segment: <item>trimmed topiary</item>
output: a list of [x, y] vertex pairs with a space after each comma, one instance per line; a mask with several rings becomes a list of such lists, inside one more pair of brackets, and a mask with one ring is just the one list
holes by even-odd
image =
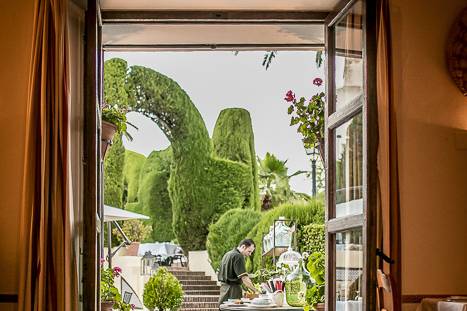
[[257, 224], [261, 217], [261, 213], [253, 210], [243, 209], [232, 209], [223, 214], [216, 223], [209, 225], [209, 233], [207, 237], [206, 247], [210, 258], [212, 267], [216, 270], [219, 268], [223, 255], [228, 251], [236, 247], [241, 240], [244, 239], [250, 230]]
[[175, 81], [151, 69], [139, 66], [133, 66], [129, 71], [127, 79], [129, 87], [129, 104], [132, 109], [145, 115], [154, 121], [170, 140], [173, 154], [173, 166], [169, 183], [169, 191], [172, 204], [174, 232], [181, 245], [186, 251], [204, 249], [209, 225], [213, 222], [228, 209], [244, 206], [251, 198], [252, 185], [251, 180], [251, 168], [244, 164], [212, 157], [212, 144], [204, 123], [200, 114], [187, 95]]
[[229, 108], [221, 111], [215, 125], [212, 138], [213, 146], [213, 154], [217, 157], [227, 159], [247, 165], [250, 169], [250, 178], [251, 188], [249, 200], [245, 201], [244, 208], [252, 208], [259, 211], [260, 209], [258, 183], [258, 177], [256, 157], [254, 142], [254, 136], [250, 114], [247, 110], [239, 108]]
[[122, 200], [124, 188], [123, 183], [123, 170], [125, 158], [125, 149], [123, 145], [121, 135], [115, 135], [114, 137], [112, 146], [110, 148], [104, 161], [104, 202], [105, 204], [113, 207], [122, 208], [123, 206]]
[[138, 195], [140, 205], [142, 209], [142, 213], [151, 217], [150, 223], [152, 224], [152, 241], [171, 241], [175, 237], [172, 226], [172, 203], [170, 199], [168, 188], [168, 182], [170, 175], [170, 167], [172, 163], [172, 153], [170, 148], [162, 151], [153, 151], [148, 157], [141, 170], [140, 188]]
[[249, 267], [250, 269], [255, 270], [259, 268], [261, 264], [262, 242], [263, 235], [269, 232], [270, 227], [276, 219], [283, 215], [287, 219], [294, 220], [297, 225], [297, 230], [300, 230], [302, 226], [314, 223], [317, 224], [322, 224], [324, 221], [324, 202], [322, 198], [315, 198], [306, 203], [288, 203], [280, 205], [272, 210], [269, 211], [262, 214], [262, 217], [258, 224], [248, 233], [246, 237], [252, 238], [256, 245], [256, 250], [253, 255], [252, 258], [253, 267]]
[[140, 172], [142, 167], [146, 160], [146, 157], [143, 155], [130, 150], [125, 150], [125, 161], [123, 170], [124, 188], [124, 203], [126, 204], [136, 202], [138, 201], [138, 193], [140, 177]]

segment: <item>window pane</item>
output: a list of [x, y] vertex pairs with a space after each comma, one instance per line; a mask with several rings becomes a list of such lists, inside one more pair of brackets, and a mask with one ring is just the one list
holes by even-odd
[[362, 61], [363, 42], [362, 19], [363, 5], [362, 1], [357, 1], [353, 7], [349, 11], [336, 25], [335, 32], [335, 42], [336, 46], [335, 65], [336, 111], [345, 106], [358, 101], [363, 102], [363, 59]]
[[336, 310], [339, 311], [353, 310], [352, 311], [362, 310], [362, 300], [361, 295], [363, 271], [363, 256], [362, 233], [361, 229], [351, 230], [339, 233], [336, 234], [336, 267], [335, 271], [336, 275], [336, 282], [335, 286], [336, 292]]
[[350, 215], [361, 214], [363, 211], [363, 139], [362, 114], [360, 113], [350, 120], [337, 128], [334, 133], [335, 144], [336, 186], [336, 191], [335, 195], [336, 201], [335, 213], [336, 217], [341, 217]]

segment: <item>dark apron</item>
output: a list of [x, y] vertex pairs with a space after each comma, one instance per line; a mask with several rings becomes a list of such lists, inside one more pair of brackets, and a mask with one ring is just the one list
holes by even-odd
[[219, 305], [228, 300], [229, 299], [241, 299], [242, 297], [242, 289], [240, 284], [231, 284], [221, 283], [220, 291], [219, 304]]

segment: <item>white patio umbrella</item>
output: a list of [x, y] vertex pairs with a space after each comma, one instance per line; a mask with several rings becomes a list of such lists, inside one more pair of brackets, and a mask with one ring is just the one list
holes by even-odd
[[151, 219], [148, 216], [128, 211], [118, 208], [113, 207], [106, 205], [104, 205], [104, 222], [117, 221], [135, 219]]
[[[111, 262], [112, 258], [117, 251], [124, 245], [129, 245], [131, 242], [126, 236], [116, 221], [121, 221], [135, 219], [151, 219], [148, 216], [128, 211], [118, 208], [112, 207], [104, 204], [104, 222], [107, 222], [108, 230], [107, 235], [108, 233], [108, 259], [109, 267], [111, 267]], [[121, 234], [123, 236], [124, 242], [123, 241], [113, 253], [110, 247], [112, 247], [111, 243], [112, 221], [115, 226]]]

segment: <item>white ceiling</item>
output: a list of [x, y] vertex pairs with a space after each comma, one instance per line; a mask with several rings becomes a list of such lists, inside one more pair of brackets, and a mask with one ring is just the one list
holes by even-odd
[[125, 46], [172, 45], [256, 45], [266, 44], [273, 45], [275, 44], [280, 45], [284, 44], [291, 45], [309, 45], [324, 44], [324, 26], [317, 24], [293, 24], [283, 25], [279, 24], [269, 25], [246, 24], [238, 25], [222, 25], [217, 24], [211, 25], [195, 25], [133, 24], [103, 24], [102, 42], [105, 47], [127, 45]]
[[272, 10], [279, 11], [305, 11], [328, 12], [332, 10], [340, 0], [101, 0], [101, 8], [104, 10], [180, 10], [225, 11], [237, 10], [258, 11], [268, 11]]

